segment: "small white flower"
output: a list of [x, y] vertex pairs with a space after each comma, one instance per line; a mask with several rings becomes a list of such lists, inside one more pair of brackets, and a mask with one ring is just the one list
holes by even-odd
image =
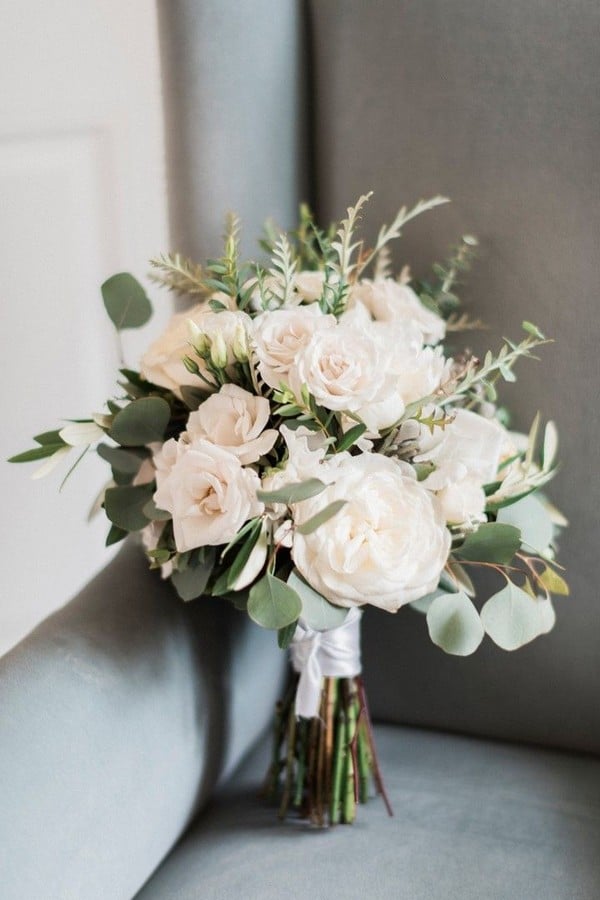
[[[413, 438], [417, 443], [419, 451], [414, 458], [415, 462], [432, 463], [437, 467], [422, 483], [424, 487], [436, 493], [447, 522], [454, 524], [465, 524], [484, 521], [486, 499], [482, 486], [495, 480], [505, 437], [504, 431], [498, 423], [471, 411], [460, 409], [455, 412], [454, 419], [442, 429], [436, 426], [432, 434], [426, 426], [420, 426]], [[431, 407], [426, 413], [434, 412]]]
[[[233, 344], [237, 330], [240, 325], [250, 334], [253, 322], [248, 315], [240, 311], [231, 311], [213, 312], [204, 302], [185, 312], [173, 316], [165, 331], [154, 341], [143, 356], [141, 362], [141, 372], [144, 378], [179, 395], [181, 386], [186, 385], [208, 387], [198, 376], [189, 372], [182, 361], [184, 356], [193, 354], [189, 321], [193, 322], [197, 329], [194, 333], [197, 341], [202, 333], [206, 335], [209, 342], [222, 340], [226, 348], [226, 361], [226, 365], [231, 366], [235, 361], [233, 353]], [[207, 372], [205, 363], [200, 359], [195, 359], [202, 373], [211, 380]]]
[[196, 411], [190, 414], [187, 425], [187, 433], [192, 442], [202, 439], [207, 440], [234, 454], [245, 465], [253, 463], [271, 450], [279, 433], [273, 429], [265, 429], [269, 421], [270, 411], [269, 401], [265, 398], [253, 394], [236, 385], [226, 384], [220, 389], [219, 393], [211, 395]]

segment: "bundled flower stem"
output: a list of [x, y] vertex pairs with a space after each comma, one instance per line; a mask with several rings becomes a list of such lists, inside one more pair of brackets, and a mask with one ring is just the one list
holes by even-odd
[[319, 715], [312, 718], [296, 717], [295, 702], [298, 678], [294, 678], [283, 700], [277, 705], [273, 738], [273, 755], [265, 786], [266, 796], [279, 804], [279, 816], [282, 820], [294, 812], [315, 827], [351, 823], [355, 820], [357, 805], [366, 803], [369, 797], [371, 781], [383, 799], [389, 814], [393, 814], [380, 771], [362, 677], [351, 678], [324, 677], [321, 694]]

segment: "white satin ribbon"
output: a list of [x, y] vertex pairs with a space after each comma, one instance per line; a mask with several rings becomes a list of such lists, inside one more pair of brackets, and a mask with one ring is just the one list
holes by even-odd
[[296, 715], [310, 718], [318, 715], [323, 677], [334, 677], [351, 678], [361, 673], [360, 643], [360, 621], [362, 613], [358, 608], [352, 606], [343, 625], [327, 631], [315, 631], [303, 625], [300, 619], [290, 646], [291, 663], [294, 669], [300, 675], [295, 702]]

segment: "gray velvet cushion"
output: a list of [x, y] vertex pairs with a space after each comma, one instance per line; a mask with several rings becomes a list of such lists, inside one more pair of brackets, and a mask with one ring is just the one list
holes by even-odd
[[345, 900], [532, 900], [595, 900], [600, 894], [600, 761], [591, 758], [406, 728], [377, 727], [377, 740], [395, 816], [389, 820], [379, 799], [361, 809], [356, 825], [318, 833], [297, 824], [278, 824], [274, 810], [261, 804], [256, 793], [268, 762], [268, 744], [264, 742], [212, 804], [139, 894], [136, 900], [257, 900], [341, 898]]
[[214, 786], [237, 762], [268, 724], [280, 687], [285, 662], [271, 634], [261, 631], [223, 602], [203, 600], [186, 606], [156, 574], [149, 572], [140, 549], [128, 544], [112, 564], [71, 603], [49, 618], [0, 662], [0, 895], [3, 900], [129, 900], [166, 854]]
[[554, 634], [511, 656], [486, 645], [470, 660], [449, 660], [429, 645], [423, 624], [402, 611], [394, 619], [374, 615], [367, 624], [366, 656], [377, 714], [399, 722], [412, 722], [600, 751], [600, 686], [598, 556], [600, 494], [597, 395], [600, 382], [597, 240], [600, 229], [600, 113], [599, 70], [600, 6], [593, 0], [502, 2], [495, 0], [376, 0], [318, 0], [310, 3], [313, 44], [314, 118], [317, 176], [315, 195], [322, 220], [336, 219], [358, 194], [375, 189], [365, 217], [367, 236], [393, 217], [398, 205], [443, 192], [454, 202], [410, 224], [395, 251], [398, 264], [409, 263], [420, 276], [464, 233], [475, 232], [481, 239], [481, 257], [471, 274], [466, 292], [470, 312], [490, 323], [490, 333], [465, 338], [480, 348], [499, 342], [501, 334], [518, 335], [523, 317], [533, 320], [558, 342], [541, 352], [542, 362], [521, 362], [518, 387], [504, 389], [504, 397], [518, 413], [516, 425], [526, 430], [537, 408], [558, 421], [564, 465], [550, 492], [572, 523], [561, 541], [561, 558], [572, 586], [572, 597], [556, 601], [558, 621]]

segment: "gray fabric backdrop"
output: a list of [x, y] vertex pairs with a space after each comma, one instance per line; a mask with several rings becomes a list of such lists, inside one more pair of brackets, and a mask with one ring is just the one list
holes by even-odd
[[506, 2], [491, 0], [422, 0], [418, 3], [394, 0], [322, 0], [310, 4], [315, 69], [313, 86], [317, 208], [325, 220], [336, 216], [366, 188], [376, 191], [367, 214], [367, 232], [391, 218], [398, 205], [440, 192], [453, 198], [453, 205], [431, 213], [409, 227], [395, 254], [398, 263], [408, 262], [421, 274], [464, 232], [474, 232], [481, 239], [481, 254], [464, 295], [491, 327], [483, 341], [496, 343], [502, 334], [519, 335], [521, 319], [530, 318], [558, 342], [543, 352], [541, 363], [522, 362], [518, 386], [505, 390], [505, 398], [517, 412], [517, 425], [525, 429], [538, 408], [558, 422], [564, 466], [550, 492], [572, 522], [560, 549], [572, 588], [572, 597], [557, 600], [558, 623], [553, 634], [510, 656], [488, 644], [467, 660], [449, 659], [428, 643], [423, 622], [406, 610], [393, 619], [367, 615], [366, 663], [377, 712], [383, 718], [596, 750], [600, 749], [600, 602], [598, 586], [598, 520], [600, 507], [598, 274], [600, 97], [598, 86], [600, 6], [591, 0]]

